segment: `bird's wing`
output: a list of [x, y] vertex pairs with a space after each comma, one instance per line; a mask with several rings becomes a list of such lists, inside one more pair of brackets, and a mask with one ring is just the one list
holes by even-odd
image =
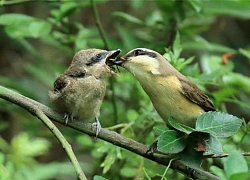
[[61, 92], [63, 88], [64, 88], [70, 83], [70, 79], [79, 78], [84, 78], [86, 76], [86, 72], [82, 70], [78, 69], [76, 69], [73, 71], [69, 69], [70, 70], [68, 70], [63, 74], [56, 79], [54, 83], [54, 91], [57, 92]]
[[65, 88], [68, 84], [69, 83], [68, 78], [66, 75], [62, 75], [60, 76], [55, 80], [54, 85], [54, 92], [61, 92], [63, 88]]
[[203, 93], [197, 86], [188, 80], [186, 79], [179, 78], [180, 84], [181, 82], [183, 92], [182, 93], [191, 101], [195, 103], [201, 107], [207, 112], [208, 111], [215, 111], [215, 108], [212, 102], [208, 97], [208, 96]]

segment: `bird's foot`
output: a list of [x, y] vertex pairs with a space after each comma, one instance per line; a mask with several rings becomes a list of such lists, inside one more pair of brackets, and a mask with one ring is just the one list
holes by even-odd
[[101, 130], [101, 125], [98, 119], [99, 118], [95, 118], [95, 120], [96, 122], [91, 125], [96, 126], [96, 137], [97, 137]]
[[63, 118], [65, 121], [65, 126], [67, 126], [68, 122], [73, 122], [74, 121], [74, 117], [66, 113], [65, 114]]

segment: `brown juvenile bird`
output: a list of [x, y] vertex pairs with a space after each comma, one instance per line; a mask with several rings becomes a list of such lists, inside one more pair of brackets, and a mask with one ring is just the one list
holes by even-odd
[[103, 79], [103, 75], [115, 74], [106, 63], [109, 60], [114, 59], [118, 56], [121, 51], [119, 49], [115, 50], [109, 51], [98, 49], [88, 49], [79, 51], [73, 58], [72, 62], [68, 69], [55, 80], [54, 85], [54, 91], [50, 91], [49, 94], [51, 101], [56, 107], [59, 111], [66, 114], [66, 125], [70, 116], [71, 120], [76, 119], [85, 121], [95, 117], [97, 130], [96, 131], [96, 137], [100, 131], [101, 126], [98, 120], [98, 117], [100, 113], [100, 107], [105, 94], [106, 87], [105, 82]]
[[164, 57], [155, 51], [144, 48], [138, 48], [133, 50], [132, 50], [125, 55], [113, 62], [114, 64], [123, 66], [125, 68], [139, 81], [144, 90], [150, 98], [156, 110], [163, 120], [168, 124], [168, 118], [171, 117], [179, 123], [186, 125], [190, 127], [194, 127], [197, 117], [203, 113], [209, 111], [215, 111], [215, 107], [209, 98], [193, 83], [183, 75], [174, 68]]

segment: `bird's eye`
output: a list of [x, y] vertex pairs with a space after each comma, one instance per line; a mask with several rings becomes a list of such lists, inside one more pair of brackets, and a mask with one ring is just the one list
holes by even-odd
[[97, 54], [91, 58], [91, 60], [97, 62], [101, 60], [102, 58], [102, 54]]
[[142, 50], [138, 49], [134, 51], [134, 54], [135, 56], [142, 55]]

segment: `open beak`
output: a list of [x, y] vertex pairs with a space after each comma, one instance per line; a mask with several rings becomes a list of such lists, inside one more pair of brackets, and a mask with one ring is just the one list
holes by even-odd
[[108, 54], [106, 58], [106, 64], [108, 65], [112, 65], [111, 61], [112, 62], [116, 61], [116, 60], [118, 56], [121, 51], [120, 49], [116, 49], [118, 50], [114, 50], [108, 51]]
[[111, 72], [110, 73], [114, 75], [115, 74], [117, 74], [113, 71], [114, 69], [112, 66], [115, 64], [112, 62], [116, 61], [116, 58], [117, 60], [119, 53], [122, 51], [119, 49], [115, 50], [108, 51], [108, 55], [107, 55], [105, 63], [107, 66], [106, 65], [107, 69]]

